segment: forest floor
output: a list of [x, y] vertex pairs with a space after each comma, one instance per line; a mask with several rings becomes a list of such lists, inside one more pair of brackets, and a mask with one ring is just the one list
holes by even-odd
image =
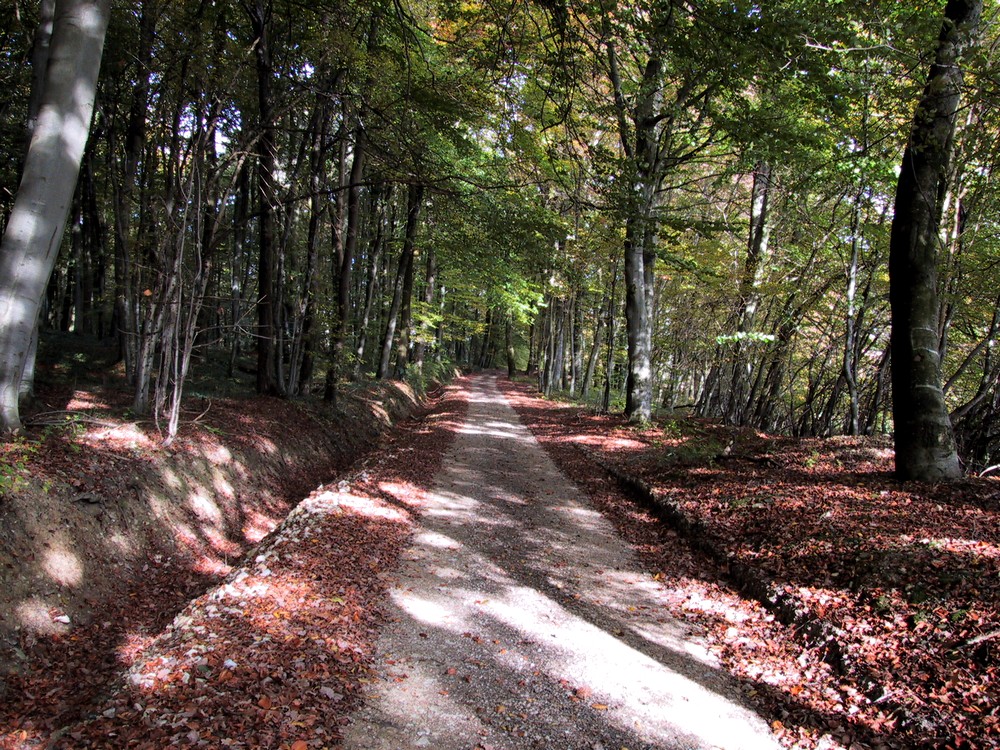
[[655, 579], [583, 493], [555, 465], [498, 390], [496, 374], [480, 374], [461, 382], [470, 400], [468, 414], [428, 491], [422, 494], [415, 530], [389, 594], [389, 623], [380, 638], [362, 709], [354, 714], [345, 733], [345, 750], [396, 750], [425, 747], [437, 750], [554, 750], [724, 748], [731, 750], [778, 750], [769, 725], [746, 706], [746, 698], [683, 617], [673, 615], [674, 592]]
[[[353, 394], [338, 415], [316, 415], [298, 404], [271, 399], [192, 399], [184, 432], [169, 452], [155, 446], [155, 430], [130, 418], [114, 388], [81, 379], [61, 395], [24, 441], [3, 446], [0, 474], [0, 615], [0, 748], [164, 747], [337, 748], [365, 690], [384, 681], [387, 665], [376, 644], [394, 610], [388, 592], [410, 562], [402, 557], [416, 534], [447, 447], [460, 429], [468, 406], [463, 383], [441, 392], [418, 417], [389, 429], [388, 409], [399, 419], [414, 405], [395, 385]], [[501, 382], [513, 406], [556, 462], [614, 525], [638, 561], [640, 582], [666, 593], [662, 615], [684, 622], [693, 639], [703, 640], [787, 747], [818, 748], [998, 747], [997, 641], [1000, 637], [1000, 485], [988, 478], [937, 487], [898, 484], [890, 477], [891, 447], [874, 440], [790, 441], [678, 418], [643, 430], [579, 407], [536, 398], [528, 385]], [[611, 710], [582, 684], [560, 684], [565, 699], [597, 713]], [[488, 650], [491, 642], [470, 632], [470, 646]], [[468, 676], [454, 667], [440, 677], [457, 682]], [[610, 634], [630, 642], [624, 628]], [[48, 513], [29, 510], [33, 499]]]
[[968, 479], [948, 486], [901, 483], [892, 478], [892, 444], [882, 439], [793, 440], [724, 428], [716, 424], [689, 419], [667, 419], [645, 429], [571, 404], [540, 400], [528, 384], [507, 384], [504, 389], [522, 418], [564, 471], [586, 490], [601, 511], [634, 546], [653, 578], [676, 593], [678, 613], [704, 629], [716, 652], [787, 745], [804, 747], [996, 749], [1000, 744], [1000, 486], [996, 478]]
[[[409, 522], [387, 502], [379, 485], [431, 474], [451, 434], [450, 419], [464, 408], [461, 398], [430, 397], [421, 405], [410, 388], [396, 382], [345, 387], [336, 409], [309, 401], [233, 397], [228, 391], [248, 393], [253, 384], [228, 383], [223, 371], [205, 366], [191, 382], [180, 435], [166, 450], [154, 425], [130, 415], [128, 396], [106, 350], [69, 337], [55, 337], [41, 361], [38, 402], [26, 420], [26, 436], [0, 445], [0, 748], [290, 747], [303, 732], [325, 747], [354, 703], [376, 632], [386, 576], [408, 536]], [[350, 485], [358, 507], [339, 502]]]

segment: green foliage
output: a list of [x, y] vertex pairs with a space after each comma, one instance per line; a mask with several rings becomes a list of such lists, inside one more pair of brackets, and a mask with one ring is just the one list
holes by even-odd
[[38, 443], [30, 441], [23, 437], [16, 437], [3, 445], [3, 453], [0, 459], [0, 495], [16, 493], [24, 488], [30, 476], [29, 463], [38, 450]]

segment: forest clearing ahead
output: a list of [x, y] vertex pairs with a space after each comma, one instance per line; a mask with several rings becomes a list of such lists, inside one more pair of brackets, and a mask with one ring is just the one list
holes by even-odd
[[[438, 395], [423, 416], [383, 432], [378, 450], [361, 463], [301, 463], [301, 450], [331, 426], [305, 418], [296, 404], [276, 399], [222, 400], [186, 427], [171, 450], [94, 439], [127, 430], [152, 434], [98, 389], [72, 393], [73, 429], [39, 429], [5, 447], [4, 476], [22, 488], [50, 482], [45, 495], [63, 514], [58, 532], [12, 539], [16, 524], [4, 516], [4, 592], [13, 571], [32, 558], [10, 556], [11, 545], [36, 543], [34, 567], [48, 571], [48, 584], [3, 610], [25, 617], [17, 630], [6, 628], [0, 747], [161, 747], [168, 742], [207, 747], [336, 747], [364, 686], [376, 679], [375, 642], [386, 612], [385, 595], [446, 448], [466, 413], [466, 380]], [[526, 384], [504, 383], [505, 395], [565, 473], [586, 493], [635, 551], [649, 581], [667, 594], [664, 616], [677, 617], [703, 638], [785, 746], [807, 748], [997, 747], [998, 539], [996, 481], [982, 478], [938, 486], [899, 483], [891, 477], [891, 449], [875, 439], [794, 441], [682, 418], [642, 429], [580, 407], [537, 398]], [[52, 549], [55, 540], [70, 549], [85, 517], [109, 540], [117, 539], [116, 525], [142, 528], [147, 546], [128, 566], [82, 568], [77, 583]], [[226, 449], [246, 463], [257, 486], [238, 493], [241, 516], [218, 495], [194, 487], [199, 462]], [[178, 480], [173, 489], [139, 503], [137, 481], [124, 481], [140, 464]], [[202, 516], [162, 513], [160, 525], [142, 522], [144, 512], [172, 505]], [[343, 416], [340, 438], [360, 435], [361, 412]], [[566, 683], [561, 700], [586, 701], [591, 687]], [[5, 488], [2, 510], [18, 507], [17, 493]], [[206, 516], [206, 497], [221, 503], [213, 524]], [[659, 520], [634, 500], [659, 502]]]

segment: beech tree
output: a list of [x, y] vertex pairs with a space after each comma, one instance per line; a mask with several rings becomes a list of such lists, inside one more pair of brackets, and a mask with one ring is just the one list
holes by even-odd
[[913, 125], [900, 170], [890, 244], [890, 297], [892, 313], [891, 353], [892, 357], [893, 413], [897, 474], [904, 479], [932, 481], [958, 478], [962, 474], [941, 381], [938, 280], [937, 270], [942, 208], [948, 186], [954, 134], [963, 78], [963, 56], [977, 36], [983, 0], [949, 0], [946, 7], [935, 60], [914, 116]]
[[58, 0], [56, 4], [43, 89], [18, 191], [0, 248], [0, 430], [7, 433], [20, 431], [19, 391], [47, 282], [55, 265], [89, 133], [104, 42], [110, 14], [110, 0]]
[[[910, 108], [924, 87], [936, 96], [961, 84], [970, 94], [953, 127], [954, 156], [912, 195], [945, 192], [935, 208], [923, 209], [939, 268], [926, 345], [938, 352], [937, 424], [951, 408], [960, 454], [970, 467], [984, 468], [1000, 461], [1000, 360], [992, 343], [1000, 329], [994, 274], [1000, 206], [993, 185], [999, 154], [988, 58], [961, 59], [967, 75], [939, 85], [914, 76], [914, 61], [934, 58], [942, 18], [934, 3], [674, 0], [543, 3], [317, 3], [120, 0], [111, 16], [95, 126], [77, 172], [53, 161], [44, 171], [65, 177], [60, 206], [70, 205], [66, 250], [53, 259], [33, 250], [31, 272], [4, 246], [4, 329], [7, 429], [17, 428], [16, 387], [30, 378], [30, 332], [39, 313], [43, 328], [116, 341], [136, 414], [149, 414], [168, 440], [177, 428], [185, 376], [223, 368], [236, 385], [289, 397], [337, 389], [379, 373], [416, 380], [450, 364], [537, 372], [540, 385], [646, 421], [660, 410], [683, 410], [755, 429], [810, 436], [891, 431], [888, 255], [894, 190], [930, 159], [923, 142]], [[25, 136], [44, 87], [52, 15], [98, 4], [40, 0], [5, 10], [1, 83], [0, 174], [9, 186], [23, 166]], [[32, 223], [54, 253], [63, 225]], [[895, 233], [893, 284], [910, 274]], [[28, 226], [14, 214], [4, 189], [0, 225]], [[11, 308], [14, 287], [40, 303]], [[897, 397], [897, 424], [906, 428], [905, 394]], [[903, 178], [895, 171], [912, 134]]]

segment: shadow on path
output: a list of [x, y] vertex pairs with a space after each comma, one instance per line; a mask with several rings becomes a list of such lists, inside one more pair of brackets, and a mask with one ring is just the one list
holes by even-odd
[[666, 591], [642, 569], [612, 528], [557, 469], [496, 388], [495, 377], [472, 379], [469, 412], [432, 488], [397, 585], [391, 590], [390, 623], [379, 642], [378, 675], [369, 686], [365, 704], [346, 731], [345, 747], [371, 750], [414, 747], [451, 748], [687, 748], [764, 748], [777, 747], [764, 722], [735, 699], [736, 691], [701, 644], [689, 638], [685, 624], [666, 614]]

